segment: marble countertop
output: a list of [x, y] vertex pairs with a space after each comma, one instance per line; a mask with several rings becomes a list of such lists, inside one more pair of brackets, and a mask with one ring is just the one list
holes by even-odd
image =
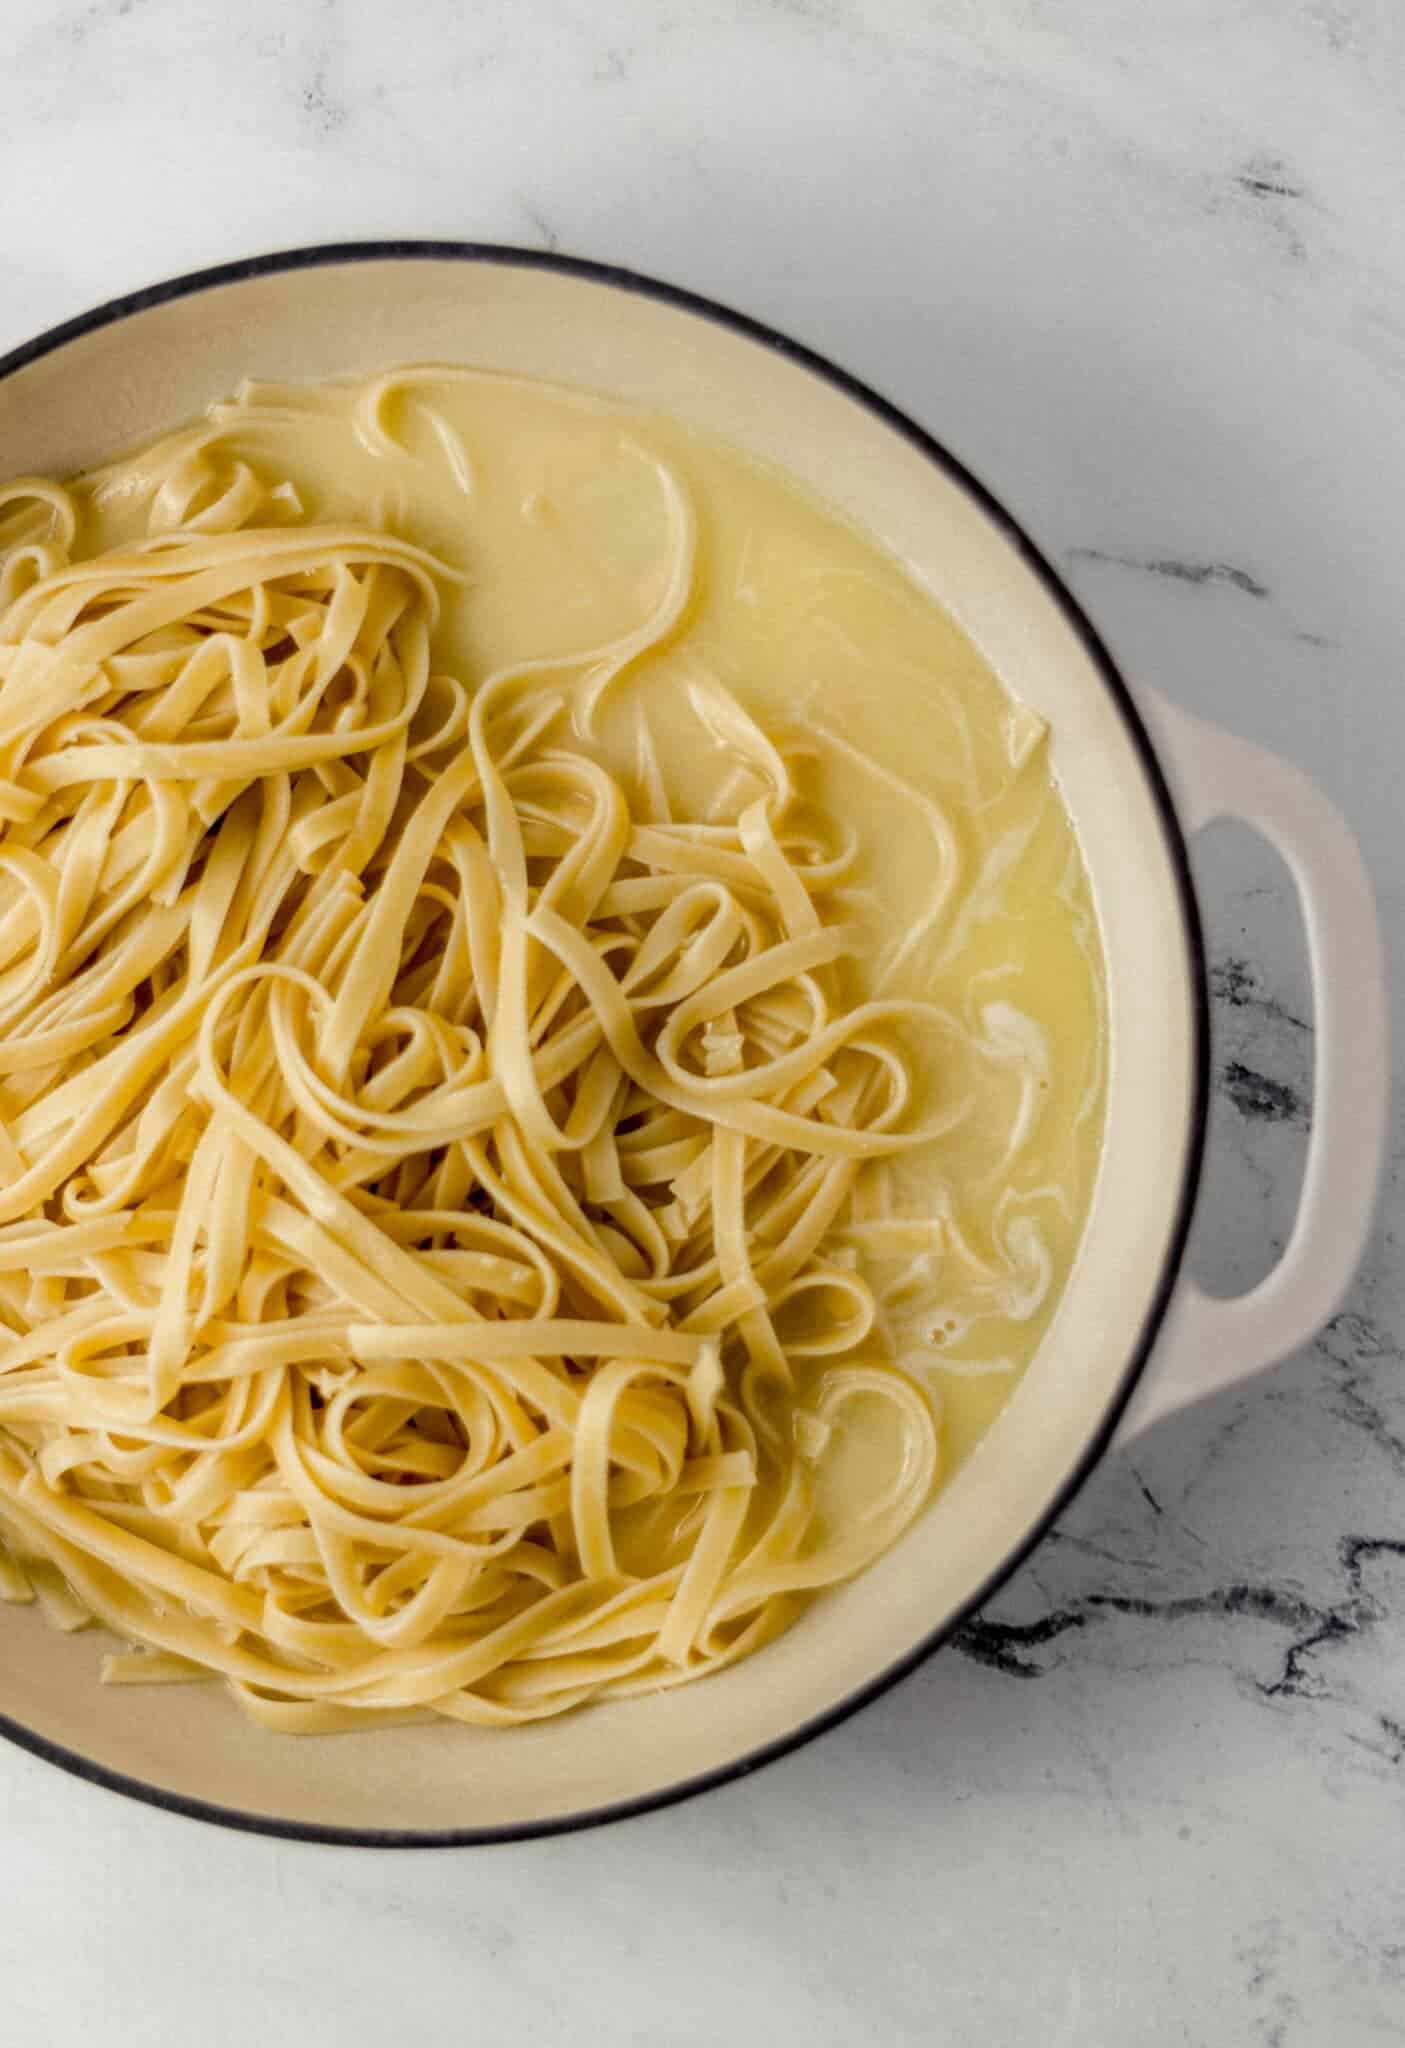
[[[8, 0], [0, 81], [0, 350], [106, 296], [199, 264], [297, 242], [412, 233], [519, 241], [625, 262], [726, 299], [821, 347], [927, 422], [1032, 526], [1135, 675], [1307, 765], [1356, 826], [1393, 936], [1403, 914], [1400, 478], [1405, 474], [1405, 13], [1384, 0], [761, 0], [402, 1]], [[406, 2040], [571, 2043], [596, 2026], [618, 2044], [938, 2042], [954, 2048], [1384, 2045], [1405, 2034], [1405, 1298], [1399, 1101], [1382, 1215], [1361, 1280], [1324, 1335], [1257, 1382], [1171, 1421], [1101, 1466], [1057, 1531], [958, 1642], [850, 1724], [757, 1777], [682, 1808], [588, 1836], [475, 1853], [369, 1855], [224, 1834], [130, 1804], [0, 1748], [0, 1967], [7, 2039], [352, 2048]], [[1312, 1035], [1296, 910], [1283, 868], [1244, 834], [1202, 846], [1218, 1032], [1214, 1139], [1196, 1241], [1199, 1270], [1225, 1287], [1255, 1278], [1284, 1240], [1302, 1155]]]

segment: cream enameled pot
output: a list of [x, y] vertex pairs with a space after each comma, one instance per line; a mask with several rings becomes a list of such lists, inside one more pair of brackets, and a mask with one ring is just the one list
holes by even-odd
[[[664, 409], [790, 470], [895, 552], [972, 636], [1010, 687], [1052, 722], [1052, 756], [1093, 882], [1109, 978], [1111, 1056], [1105, 1148], [1084, 1242], [1056, 1318], [1024, 1381], [976, 1455], [895, 1550], [761, 1654], [697, 1686], [503, 1733], [440, 1726], [301, 1740], [265, 1733], [211, 1688], [100, 1689], [94, 1638], [58, 1634], [32, 1609], [0, 1607], [0, 1730], [61, 1765], [159, 1804], [252, 1828], [371, 1844], [467, 1842], [567, 1828], [662, 1803], [751, 1768], [850, 1712], [931, 1650], [1034, 1543], [1110, 1441], [1268, 1364], [1322, 1324], [1352, 1274], [1369, 1222], [1386, 1119], [1384, 975], [1369, 883], [1347, 829], [1297, 771], [1122, 681], [1080, 610], [1010, 517], [927, 435], [845, 375], [772, 332], [679, 291], [599, 266], [493, 247], [413, 243], [302, 250], [186, 277], [101, 308], [0, 360], [0, 474], [70, 471], [193, 415], [244, 377], [312, 378], [405, 360], [461, 360], [596, 388]], [[1317, 1038], [1313, 1129], [1299, 1217], [1285, 1256], [1263, 1285], [1236, 1301], [1209, 1300], [1179, 1270], [1201, 1155], [1206, 1103], [1206, 996], [1186, 838], [1224, 814], [1247, 819], [1282, 851], [1302, 893], [1314, 980]]]

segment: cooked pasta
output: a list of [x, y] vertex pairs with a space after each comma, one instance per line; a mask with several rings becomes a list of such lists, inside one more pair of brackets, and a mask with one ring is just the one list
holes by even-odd
[[[821, 1589], [864, 1570], [919, 1514], [938, 1480], [940, 1396], [901, 1320], [940, 1245], [1000, 1317], [1029, 1319], [1051, 1291], [1051, 1258], [1030, 1213], [1001, 1208], [991, 1243], [971, 1243], [950, 1200], [905, 1214], [883, 1178], [971, 1116], [970, 1062], [1013, 1082], [1007, 1128], [987, 1143], [992, 1172], [1020, 1153], [1038, 1119], [1049, 1059], [1039, 1027], [1009, 1003], [985, 1003], [980, 1028], [887, 982], [956, 915], [962, 848], [933, 802], [931, 896], [903, 941], [871, 969], [850, 826], [829, 816], [806, 780], [815, 750], [856, 751], [841, 735], [769, 727], [697, 657], [668, 682], [718, 763], [719, 801], [700, 816], [671, 788], [642, 693], [630, 769], [599, 740], [619, 693], [685, 631], [702, 571], [690, 492], [643, 443], [622, 443], [657, 511], [660, 562], [633, 622], [582, 649], [525, 655], [479, 675], [440, 660], [441, 607], [472, 602], [472, 567], [401, 536], [393, 504], [334, 519], [237, 441], [240, 406], [71, 486], [24, 477], [0, 493], [0, 1597], [39, 1600], [62, 1627], [97, 1620], [125, 1643], [105, 1664], [111, 1682], [219, 1678], [268, 1727], [314, 1732], [426, 1715], [496, 1726], [697, 1678], [757, 1649]], [[473, 446], [415, 371], [357, 389], [245, 395], [262, 424], [335, 402], [368, 458], [395, 464], [395, 420], [413, 406], [474, 531]], [[861, 1414], [885, 1452], [836, 1508], [827, 1474]], [[939, 1371], [1000, 1373], [1005, 1361], [940, 1356]]]

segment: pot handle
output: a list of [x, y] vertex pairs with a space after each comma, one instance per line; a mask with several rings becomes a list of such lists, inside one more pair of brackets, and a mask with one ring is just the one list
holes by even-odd
[[1170, 1413], [1239, 1382], [1288, 1353], [1321, 1328], [1340, 1301], [1361, 1257], [1372, 1219], [1388, 1119], [1387, 1003], [1382, 942], [1371, 883], [1357, 844], [1338, 812], [1306, 776], [1279, 757], [1203, 721], [1147, 689], [1137, 692], [1187, 837], [1220, 818], [1238, 819], [1263, 835], [1282, 855], [1298, 888], [1305, 924], [1313, 990], [1315, 1041], [1312, 1123], [1302, 1189], [1292, 1235], [1277, 1265], [1264, 1280], [1239, 1298], [1214, 1299], [1183, 1272], [1177, 1283], [1150, 1363], [1116, 1432], [1121, 1443]]

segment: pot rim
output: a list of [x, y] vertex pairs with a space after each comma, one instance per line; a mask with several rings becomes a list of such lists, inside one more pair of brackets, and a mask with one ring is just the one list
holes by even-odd
[[1180, 908], [1189, 996], [1192, 1068], [1189, 1138], [1173, 1224], [1158, 1280], [1118, 1387], [1077, 1463], [1024, 1540], [1002, 1558], [968, 1600], [879, 1673], [820, 1713], [722, 1765], [654, 1792], [544, 1819], [500, 1825], [439, 1830], [348, 1827], [285, 1820], [176, 1793], [101, 1764], [0, 1713], [0, 1736], [78, 1778], [166, 1811], [257, 1835], [332, 1845], [391, 1849], [468, 1847], [565, 1835], [672, 1806], [753, 1773], [843, 1722], [913, 1672], [1007, 1581], [1050, 1530], [1099, 1462], [1149, 1361], [1181, 1267], [1203, 1165], [1209, 1100], [1209, 1016], [1204, 939], [1185, 838], [1155, 747], [1120, 670], [1082, 607], [1044, 554], [1006, 508], [943, 443], [862, 380], [766, 323], [706, 296], [618, 264], [477, 240], [395, 238], [301, 246], [196, 269], [103, 302], [0, 356], [0, 381], [90, 333], [170, 302], [269, 275], [376, 261], [453, 261], [552, 271], [656, 301], [729, 329], [823, 380], [885, 424], [974, 500], [1040, 583], [1078, 639], [1113, 701], [1150, 787]]

